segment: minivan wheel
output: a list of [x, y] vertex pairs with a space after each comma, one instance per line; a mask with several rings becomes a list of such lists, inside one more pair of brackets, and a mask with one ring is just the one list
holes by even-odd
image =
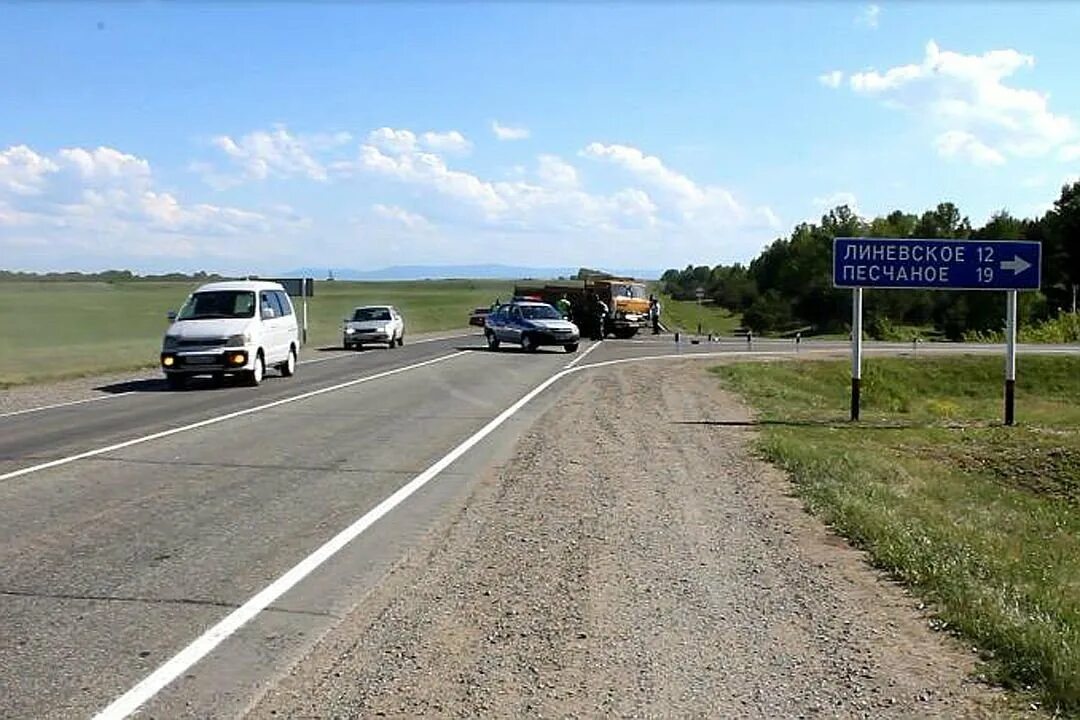
[[255, 359], [253, 370], [247, 372], [246, 378], [247, 382], [250, 386], [257, 386], [262, 382], [265, 371], [265, 365], [262, 353], [260, 352]]
[[280, 372], [283, 377], [291, 377], [295, 374], [297, 362], [296, 352], [294, 348], [290, 348], [286, 361], [280, 365]]

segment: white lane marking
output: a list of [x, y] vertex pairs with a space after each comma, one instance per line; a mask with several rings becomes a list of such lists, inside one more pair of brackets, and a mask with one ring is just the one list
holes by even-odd
[[[302, 360], [297, 364], [313, 364], [350, 357], [358, 357], [354, 351], [347, 351], [343, 349], [339, 349], [335, 354], [326, 357]], [[409, 341], [409, 345], [415, 345], [474, 336], [476, 333], [463, 333], [460, 334], [419, 339]]]
[[[16, 411], [8, 412], [0, 414], [0, 418], [4, 418], [17, 416], [41, 411], [58, 408], [117, 398], [135, 394], [133, 391], [128, 391], [114, 394], [105, 395], [73, 401], [58, 403]], [[132, 381], [137, 382], [138, 380]]]
[[599, 342], [594, 342], [592, 345], [566, 365], [564, 369], [572, 368], [587, 357], [592, 352], [598, 348], [603, 343]]
[[355, 379], [264, 404], [218, 416], [183, 426], [139, 437], [118, 443], [13, 471], [0, 475], [0, 482], [48, 469], [159, 439], [281, 406], [409, 371], [468, 354], [466, 350], [453, 353], [437, 357], [433, 359]]
[[94, 720], [119, 720], [129, 716], [178, 677], [186, 672], [216, 647], [380, 519], [437, 476], [516, 413], [534, 398], [571, 371], [562, 370], [541, 383], [432, 465], [378, 504], [207, 631], [96, 715]]

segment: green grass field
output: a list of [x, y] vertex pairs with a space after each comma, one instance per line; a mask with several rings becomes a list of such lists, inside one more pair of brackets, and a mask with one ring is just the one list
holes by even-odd
[[703, 334], [732, 335], [741, 324], [741, 317], [723, 308], [710, 304], [699, 305], [695, 302], [676, 301], [666, 296], [661, 296], [662, 310], [662, 321], [667, 328], [685, 333], [696, 333], [700, 322]]
[[[162, 336], [167, 326], [166, 311], [178, 308], [198, 283], [133, 281], [116, 283], [90, 282], [0, 282], [0, 388], [24, 383], [156, 366]], [[468, 312], [475, 306], [489, 305], [496, 296], [507, 298], [512, 291], [512, 282], [459, 280], [402, 282], [317, 282], [315, 297], [309, 300], [309, 348], [339, 344], [341, 320], [356, 305], [382, 302], [397, 305], [405, 316], [408, 334], [467, 327]]]
[[1033, 688], [1049, 711], [1080, 716], [1080, 357], [1023, 357], [1018, 361], [1017, 427], [1001, 426], [1001, 358], [872, 359], [864, 373], [862, 424], [848, 424], [849, 368], [845, 362], [792, 362], [730, 365], [714, 371], [755, 406], [763, 428], [761, 447], [766, 456], [791, 473], [796, 489], [811, 510], [871, 555], [873, 561], [932, 603], [940, 626], [977, 644], [997, 680], [1012, 688]]

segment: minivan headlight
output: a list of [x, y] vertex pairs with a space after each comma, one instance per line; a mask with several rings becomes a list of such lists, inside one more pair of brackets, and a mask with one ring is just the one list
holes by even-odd
[[241, 334], [236, 334], [229, 337], [226, 342], [226, 347], [243, 347], [251, 342], [250, 334], [246, 333]]

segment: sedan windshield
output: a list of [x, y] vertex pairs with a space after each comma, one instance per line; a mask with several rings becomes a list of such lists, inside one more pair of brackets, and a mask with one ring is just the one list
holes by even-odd
[[377, 307], [375, 308], [357, 308], [354, 313], [353, 321], [387, 321], [391, 320], [390, 312], [388, 308]]
[[523, 318], [531, 320], [544, 319], [563, 319], [559, 312], [549, 305], [522, 305], [520, 308]]
[[213, 291], [194, 293], [187, 301], [177, 315], [177, 320], [219, 319], [226, 318], [250, 318], [254, 316], [255, 300], [254, 293], [250, 291]]

